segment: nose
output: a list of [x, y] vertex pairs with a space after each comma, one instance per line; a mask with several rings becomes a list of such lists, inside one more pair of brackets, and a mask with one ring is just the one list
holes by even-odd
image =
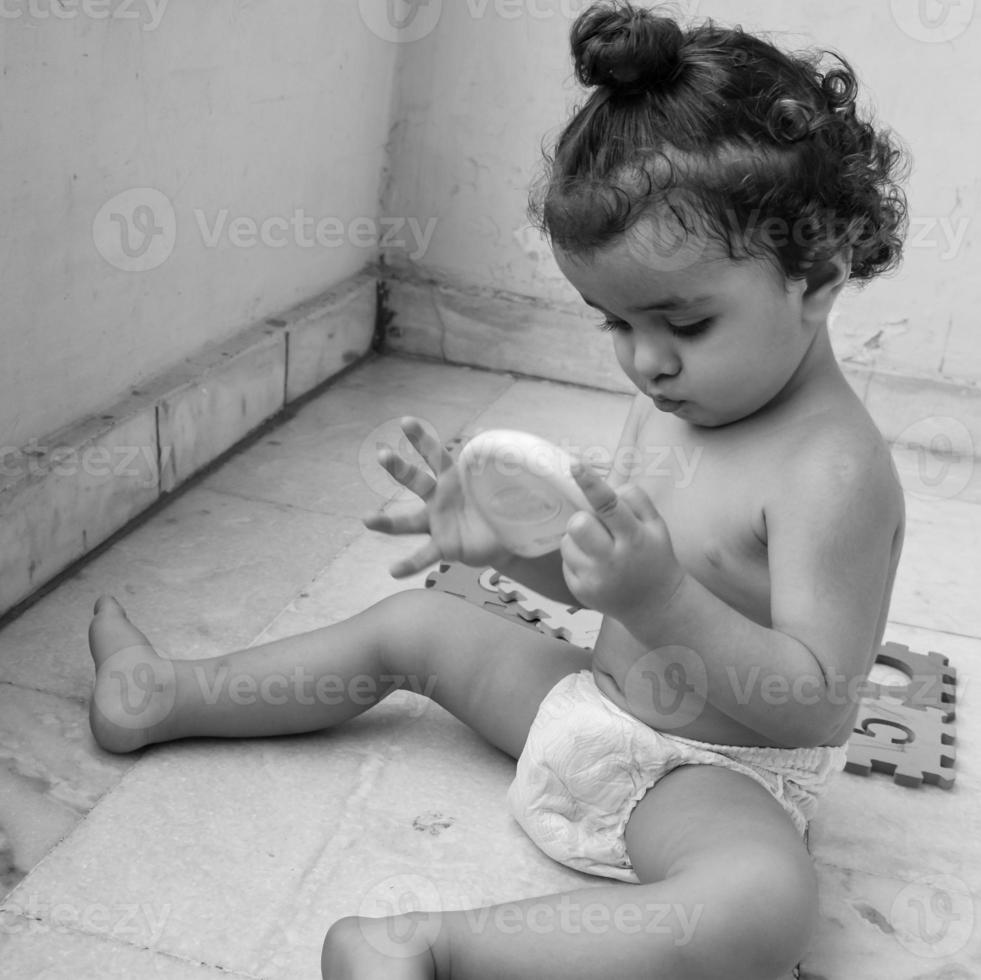
[[681, 364], [674, 347], [671, 336], [666, 330], [635, 330], [632, 335], [634, 340], [633, 361], [635, 371], [640, 376], [652, 380], [663, 375], [673, 376], [680, 372]]

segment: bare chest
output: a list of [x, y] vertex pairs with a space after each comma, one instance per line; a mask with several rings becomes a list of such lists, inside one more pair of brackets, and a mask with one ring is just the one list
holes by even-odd
[[756, 621], [769, 625], [769, 580], [763, 507], [769, 462], [743, 441], [721, 440], [715, 435], [657, 419], [641, 429], [630, 481], [644, 488], [669, 528], [674, 551], [680, 563], [706, 587]]

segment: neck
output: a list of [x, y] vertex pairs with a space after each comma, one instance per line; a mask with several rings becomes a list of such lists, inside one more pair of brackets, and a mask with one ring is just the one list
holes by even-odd
[[788, 402], [806, 399], [811, 391], [825, 391], [829, 385], [847, 384], [833, 351], [826, 323], [822, 324], [815, 332], [799, 364], [785, 385], [769, 403], [761, 410], [765, 412], [785, 406]]

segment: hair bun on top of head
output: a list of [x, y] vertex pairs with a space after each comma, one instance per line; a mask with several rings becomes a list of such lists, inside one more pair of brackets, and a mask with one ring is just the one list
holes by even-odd
[[578, 17], [571, 34], [571, 45], [577, 78], [586, 86], [604, 85], [621, 94], [630, 95], [668, 86], [679, 77], [684, 66], [682, 50], [685, 40], [682, 30], [674, 20], [656, 15], [650, 10], [615, 1], [595, 4]]

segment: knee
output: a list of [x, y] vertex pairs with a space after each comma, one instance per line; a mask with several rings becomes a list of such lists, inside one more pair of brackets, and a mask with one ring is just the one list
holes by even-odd
[[414, 588], [393, 594], [380, 601], [376, 606], [389, 639], [403, 643], [416, 639], [425, 641], [444, 617], [459, 609], [461, 600], [449, 594], [428, 588]]
[[778, 854], [764, 850], [757, 852], [745, 852], [727, 864], [724, 884], [720, 886], [717, 868], [713, 888], [708, 881], [702, 893], [707, 897], [701, 908], [701, 924], [694, 924], [690, 953], [700, 962], [704, 955], [720, 975], [736, 980], [777, 980], [788, 975], [805, 953], [818, 918], [818, 891], [815, 871], [808, 855]]
[[447, 630], [447, 626], [466, 604], [456, 597], [436, 590], [415, 588], [396, 593], [380, 601], [375, 608], [380, 616], [381, 653], [383, 664], [396, 673], [408, 669], [417, 670], [425, 663]]
[[739, 892], [754, 916], [754, 932], [757, 938], [752, 951], [755, 959], [754, 968], [746, 974], [754, 978], [784, 977], [798, 963], [806, 950], [818, 920], [818, 885], [813, 863], [803, 849], [800, 854], [774, 854], [768, 850], [755, 856], [755, 867], [745, 869], [743, 882]]

